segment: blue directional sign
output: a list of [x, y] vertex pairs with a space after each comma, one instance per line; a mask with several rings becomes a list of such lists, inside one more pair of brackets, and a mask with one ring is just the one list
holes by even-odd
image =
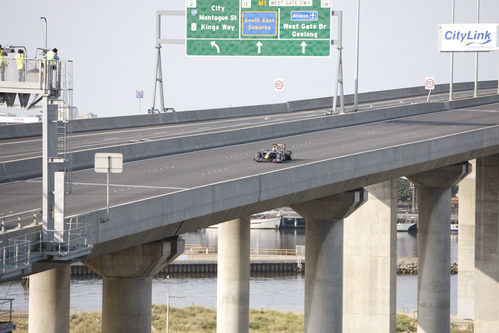
[[242, 36], [265, 36], [269, 37], [277, 35], [277, 12], [255, 11], [244, 11], [242, 14]]
[[294, 21], [317, 21], [318, 19], [318, 12], [316, 11], [292, 11], [291, 14], [291, 20]]

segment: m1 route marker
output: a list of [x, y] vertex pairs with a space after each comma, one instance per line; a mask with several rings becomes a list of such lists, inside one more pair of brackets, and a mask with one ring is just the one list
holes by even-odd
[[215, 0], [186, 0], [186, 55], [191, 56], [329, 56], [331, 41], [331, 0], [227, 0], [222, 2]]

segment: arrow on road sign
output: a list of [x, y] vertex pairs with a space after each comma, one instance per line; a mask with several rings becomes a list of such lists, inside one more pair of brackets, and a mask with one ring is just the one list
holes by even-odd
[[263, 42], [262, 44], [259, 40], [256, 45], [258, 48], [258, 54], [262, 53], [261, 52], [261, 47], [263, 46]]
[[217, 55], [218, 54], [220, 53], [220, 49], [218, 45], [217, 45], [215, 41], [211, 41], [211, 47], [215, 47], [217, 51]]
[[304, 41], [300, 44], [302, 47], [302, 54], [305, 54], [306, 52], [306, 47], [307, 45], [305, 41]]

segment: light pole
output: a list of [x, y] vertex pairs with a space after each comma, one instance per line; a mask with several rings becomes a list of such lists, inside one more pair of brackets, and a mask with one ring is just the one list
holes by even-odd
[[412, 190], [411, 196], [412, 201], [411, 208], [411, 213], [414, 214], [415, 210], [414, 208], [415, 204], [415, 195], [416, 187], [414, 183], [412, 182], [411, 181], [410, 187]]
[[166, 333], [169, 333], [169, 317], [170, 299], [170, 292], [169, 275], [167, 275], [167, 280], [168, 290], [167, 297], [166, 314]]
[[354, 89], [354, 111], [358, 111], [358, 83], [359, 61], [359, 48], [360, 14], [360, 0], [357, 0], [357, 6], [356, 27], [356, 35], [355, 54], [355, 58], [354, 79], [355, 84]]
[[[452, 101], [453, 99], [453, 79], [454, 59], [454, 52], [451, 52], [450, 57], [450, 70], [449, 89], [449, 101]], [[452, 19], [452, 24], [456, 23], [455, 22], [455, 0], [452, 0], [452, 15], [451, 13]]]
[[[475, 69], [474, 88], [474, 93], [473, 97], [477, 97], [478, 83], [478, 58], [479, 52], [475, 52]], [[477, 24], [480, 23], [480, 0], [477, 0]]]
[[40, 17], [41, 21], [42, 19], [42, 25], [44, 21], [45, 25], [45, 49], [48, 49], [48, 39], [47, 34], [48, 36], [48, 25], [46, 17]]

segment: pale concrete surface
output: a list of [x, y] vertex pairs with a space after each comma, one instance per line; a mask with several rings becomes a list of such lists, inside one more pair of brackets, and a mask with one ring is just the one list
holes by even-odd
[[[332, 96], [312, 99], [291, 101], [284, 103], [246, 106], [188, 111], [184, 111], [177, 113], [168, 113], [98, 118], [90, 119], [75, 119], [72, 126], [74, 133], [89, 131], [99, 131], [113, 129], [131, 128], [141, 126], [150, 126], [168, 124], [175, 124], [188, 122], [214, 120], [257, 115], [266, 115], [332, 107]], [[358, 93], [360, 103], [370, 103], [389, 100], [395, 100], [396, 103], [407, 102], [397, 100], [422, 96], [426, 99], [427, 92], [420, 87], [409, 87], [382, 91]], [[11, 125], [0, 132], [0, 140], [7, 139], [37, 136], [41, 134], [41, 123], [21, 124]], [[473, 89], [473, 82], [454, 83], [454, 92], [464, 91]], [[482, 81], [478, 83], [480, 89], [489, 89], [497, 86], [496, 81]], [[435, 93], [442, 93], [449, 90], [448, 84], [436, 85]], [[345, 95], [345, 104], [353, 104], [353, 95]]]
[[499, 333], [499, 214], [499, 155], [494, 155], [485, 158], [477, 159], [476, 175], [477, 189], [475, 239], [475, 329], [475, 333]]
[[250, 267], [250, 224], [249, 217], [244, 217], [219, 224], [218, 231], [218, 262], [217, 285], [217, 333], [231, 333], [236, 332], [240, 333], [249, 332], [249, 289]]
[[368, 198], [367, 202], [345, 219], [344, 230], [344, 237], [343, 328], [343, 332], [361, 332], [368, 328], [373, 332], [396, 332], [396, 247], [397, 179], [366, 187]]
[[152, 308], [152, 277], [170, 261], [183, 251], [183, 240], [174, 239], [173, 240], [144, 244], [136, 247], [105, 255], [85, 261], [86, 264], [103, 277], [102, 314], [102, 333], [129, 332], [151, 332]]
[[417, 185], [419, 214], [418, 229], [418, 258], [419, 262], [418, 283], [418, 333], [444, 333], [450, 331], [450, 272], [441, 268], [450, 265], [450, 217], [451, 187], [469, 173], [470, 165], [466, 163], [442, 168], [409, 176], [409, 178]]
[[29, 333], [62, 333], [69, 332], [70, 298], [70, 269], [69, 264], [39, 273], [30, 276], [29, 287]]
[[476, 181], [476, 160], [470, 161], [472, 168], [472, 172], [459, 182], [459, 208], [458, 212], [459, 230], [458, 259], [459, 270], [458, 279], [458, 298], [457, 303], [458, 317], [464, 319], [474, 319], [474, 299], [475, 295], [474, 290], [475, 252], [475, 221]]
[[367, 193], [361, 190], [356, 192], [345, 192], [332, 196], [293, 205], [292, 208], [306, 219], [305, 231], [306, 235], [305, 272], [305, 332], [310, 333], [320, 332], [341, 333], [343, 329], [343, 243], [344, 218], [350, 214], [367, 199]]

